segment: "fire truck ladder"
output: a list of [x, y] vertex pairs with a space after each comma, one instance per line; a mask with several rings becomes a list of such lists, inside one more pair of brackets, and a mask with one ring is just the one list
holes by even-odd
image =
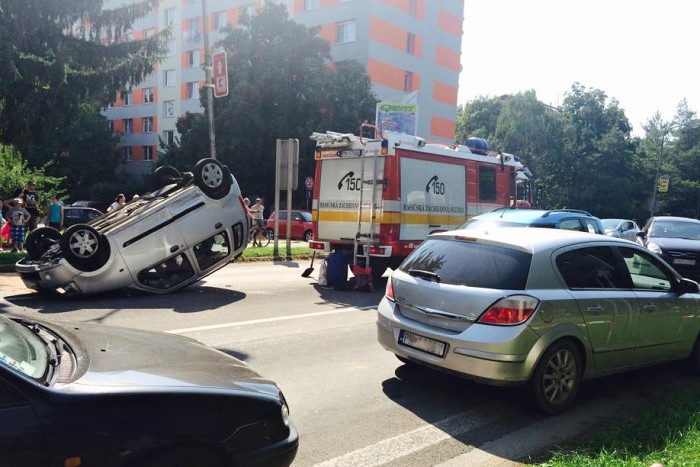
[[[379, 150], [373, 150], [370, 155], [365, 149], [361, 157], [360, 169], [362, 185], [360, 191], [357, 228], [354, 240], [353, 257], [353, 272], [358, 280], [358, 284], [367, 281], [367, 285], [372, 289], [371, 274], [371, 263], [370, 249], [374, 244], [375, 229], [377, 222], [376, 215], [377, 189], [383, 189], [384, 181], [377, 178]], [[371, 169], [367, 170], [367, 157], [371, 157]], [[366, 141], [360, 141], [367, 147]], [[361, 275], [369, 277], [360, 278]], [[360, 132], [362, 134], [362, 126]]]

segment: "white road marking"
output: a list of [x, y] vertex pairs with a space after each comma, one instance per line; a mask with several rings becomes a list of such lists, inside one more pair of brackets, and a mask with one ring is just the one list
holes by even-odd
[[176, 334], [183, 334], [191, 332], [195, 332], [236, 327], [282, 321], [312, 317], [316, 317], [350, 312], [358, 310], [364, 311], [369, 310], [377, 310], [375, 305], [360, 307], [349, 307], [321, 312], [294, 315], [259, 319], [210, 325], [195, 327], [170, 330], [165, 332]]
[[[407, 455], [420, 451], [448, 439], [453, 438], [487, 423], [499, 416], [493, 411], [486, 411], [482, 408], [470, 410], [444, 419], [434, 424], [424, 426], [409, 432], [389, 438], [368, 446], [315, 465], [314, 467], [332, 467], [336, 466], [351, 467], [362, 467], [379, 466], [396, 460]], [[485, 413], [489, 414], [486, 418]]]

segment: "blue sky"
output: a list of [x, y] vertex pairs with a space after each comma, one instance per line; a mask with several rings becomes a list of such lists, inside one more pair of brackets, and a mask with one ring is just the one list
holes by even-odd
[[697, 52], [700, 41], [700, 4], [689, 0], [652, 1], [648, 0], [466, 0], [462, 58], [463, 70], [460, 76], [459, 103], [464, 103], [478, 96], [496, 96], [534, 89], [541, 101], [554, 105], [559, 104], [576, 81], [589, 88], [601, 89], [611, 98], [616, 98], [632, 124], [634, 134], [643, 135], [642, 127], [658, 110], [664, 120], [670, 121], [675, 114], [678, 103], [685, 97], [691, 110], [700, 113], [700, 82]]

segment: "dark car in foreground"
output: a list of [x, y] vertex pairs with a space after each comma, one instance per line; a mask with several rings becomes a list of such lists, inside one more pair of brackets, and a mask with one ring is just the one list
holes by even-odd
[[[312, 238], [312, 222], [311, 213], [307, 211], [291, 210], [291, 221], [290, 225], [291, 239], [310, 241]], [[278, 230], [280, 238], [286, 238], [287, 230], [287, 210], [279, 211]], [[274, 228], [275, 220], [278, 216], [278, 212], [274, 211], [267, 220], [266, 225], [267, 232], [274, 235]]]
[[657, 216], [649, 219], [638, 234], [638, 242], [652, 252], [658, 255], [675, 268], [682, 276], [696, 281], [700, 280], [700, 220], [682, 217], [664, 216]]
[[557, 229], [495, 228], [487, 230], [459, 230], [431, 235], [404, 261], [387, 282], [386, 293], [378, 308], [378, 342], [402, 361], [450, 372], [490, 385], [525, 385], [537, 407], [549, 414], [561, 412], [573, 402], [581, 381], [672, 360], [688, 359], [689, 369], [700, 371], [700, 289], [697, 283], [683, 278], [664, 261], [639, 245], [622, 239]]
[[122, 466], [213, 467], [258, 465], [265, 466], [288, 466], [294, 459], [298, 445], [298, 434], [289, 419], [289, 409], [282, 393], [275, 383], [263, 378], [241, 361], [189, 338], [169, 334], [88, 323], [60, 324], [0, 316], [0, 464], [18, 466], [89, 466], [112, 467]]
[[586, 211], [569, 209], [546, 210], [512, 207], [500, 208], [470, 218], [460, 229], [482, 229], [498, 227], [532, 227], [571, 230], [599, 234], [604, 234], [605, 232], [599, 219]]

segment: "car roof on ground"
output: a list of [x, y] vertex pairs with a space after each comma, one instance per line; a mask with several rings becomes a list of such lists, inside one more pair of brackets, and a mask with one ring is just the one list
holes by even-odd
[[678, 221], [696, 223], [700, 223], [700, 220], [691, 218], [674, 216], [654, 216], [652, 219], [655, 221], [665, 220], [674, 221]]
[[626, 246], [635, 245], [627, 240], [584, 232], [564, 229], [534, 228], [524, 227], [498, 227], [494, 228], [456, 230], [433, 234], [427, 238], [452, 237], [460, 237], [466, 240], [473, 239], [480, 243], [499, 244], [534, 253], [539, 251], [553, 249], [573, 244], [608, 243], [613, 242]]
[[573, 210], [551, 210], [531, 209], [501, 208], [473, 217], [472, 219], [484, 220], [489, 219], [505, 219], [516, 222], [530, 222], [535, 219], [559, 216], [575, 215], [580, 216], [595, 217], [585, 211]]

